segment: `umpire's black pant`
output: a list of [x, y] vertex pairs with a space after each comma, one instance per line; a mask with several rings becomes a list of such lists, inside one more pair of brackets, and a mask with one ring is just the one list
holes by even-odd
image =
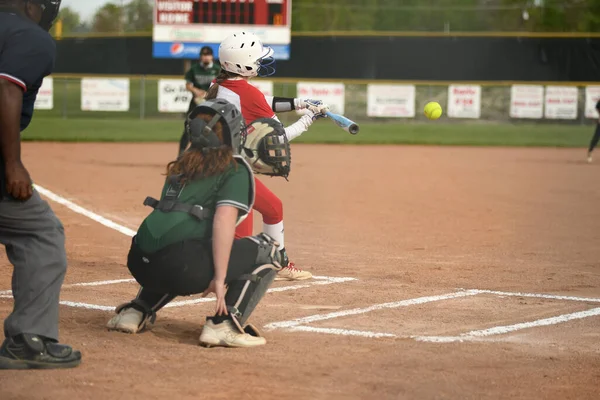
[[[210, 240], [189, 240], [172, 244], [152, 254], [145, 253], [137, 245], [134, 237], [128, 257], [128, 267], [132, 275], [141, 286], [137, 299], [143, 301], [155, 313], [176, 297], [202, 293], [207, 289], [214, 276], [214, 267]], [[240, 239], [234, 241], [230, 257], [226, 279], [228, 290], [225, 298], [227, 306], [233, 306], [239, 298], [246, 281], [238, 280], [242, 275], [249, 274], [257, 267], [256, 262], [258, 251], [258, 244], [249, 239]]]

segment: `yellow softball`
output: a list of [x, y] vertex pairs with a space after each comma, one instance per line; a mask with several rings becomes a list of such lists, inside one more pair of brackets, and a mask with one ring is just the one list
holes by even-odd
[[424, 113], [427, 118], [431, 120], [435, 120], [441, 117], [442, 113], [442, 108], [440, 104], [436, 102], [430, 102], [426, 104], [424, 109]]

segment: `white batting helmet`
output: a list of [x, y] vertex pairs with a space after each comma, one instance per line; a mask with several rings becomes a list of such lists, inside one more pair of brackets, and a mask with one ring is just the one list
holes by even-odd
[[[219, 61], [223, 69], [229, 72], [237, 74], [246, 77], [271, 75], [276, 71], [272, 66], [274, 62], [271, 58], [274, 52], [272, 48], [263, 46], [262, 42], [255, 34], [248, 32], [239, 32], [228, 37], [220, 44], [219, 51]], [[262, 73], [261, 68], [267, 69], [267, 73]]]

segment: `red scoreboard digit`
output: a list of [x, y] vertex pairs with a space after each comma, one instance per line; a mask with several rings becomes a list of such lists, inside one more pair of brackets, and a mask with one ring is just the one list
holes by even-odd
[[287, 24], [287, 0], [279, 0], [281, 1], [270, 0], [196, 0], [193, 5], [192, 14], [192, 23], [217, 24], [269, 25], [274, 26]]

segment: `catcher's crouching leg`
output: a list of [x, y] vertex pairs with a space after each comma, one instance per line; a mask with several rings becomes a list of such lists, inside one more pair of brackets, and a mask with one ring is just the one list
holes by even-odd
[[231, 320], [227, 320], [217, 325], [209, 317], [200, 338], [200, 344], [207, 347], [216, 346], [239, 347], [251, 347], [265, 344], [266, 342], [257, 328], [247, 322], [250, 316], [273, 282], [278, 272], [282, 269], [280, 255], [278, 248], [279, 244], [265, 233], [258, 234], [260, 235], [244, 238], [253, 241], [258, 245], [258, 251], [254, 269], [248, 274], [242, 275], [235, 281], [230, 283], [226, 296], [226, 302]]

